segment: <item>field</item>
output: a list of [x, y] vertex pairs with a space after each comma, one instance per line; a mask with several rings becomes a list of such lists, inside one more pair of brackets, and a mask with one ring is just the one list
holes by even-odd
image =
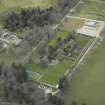
[[[62, 77], [67, 70], [72, 66], [74, 62], [77, 58], [80, 53], [84, 47], [88, 42], [90, 39], [90, 37], [85, 36], [77, 34], [76, 39], [77, 40], [75, 40], [78, 46], [78, 51], [75, 52], [77, 53], [74, 53], [72, 57], [63, 56], [63, 55], [59, 53], [57, 56], [58, 59], [62, 59], [62, 61], [55, 65], [50, 66], [46, 67], [43, 67], [41, 64], [31, 63], [28, 65], [27, 66], [27, 70], [31, 70], [33, 72], [39, 73], [41, 76], [40, 80], [39, 78], [32, 78], [39, 81], [45, 83], [55, 86], [56, 86], [58, 82], [60, 77]], [[62, 41], [63, 40], [67, 37], [68, 37], [69, 32], [65, 31], [67, 32], [63, 31], [56, 31], [58, 32], [54, 32], [53, 37], [50, 41], [48, 41], [47, 45], [56, 46], [56, 41], [58, 37], [61, 37]], [[38, 50], [34, 52], [32, 56], [33, 61], [36, 62], [36, 61], [41, 55], [37, 52]], [[41, 49], [44, 47], [39, 47], [39, 49]], [[62, 48], [65, 46], [64, 44]]]
[[59, 28], [60, 30], [69, 31], [69, 32], [72, 31], [77, 31], [77, 29], [82, 27], [85, 21], [85, 20], [73, 17], [67, 17], [63, 23], [62, 22]]
[[76, 9], [74, 9], [74, 11], [69, 15], [80, 17], [93, 19], [100, 20], [105, 20], [104, 18], [105, 16], [104, 17], [105, 11], [105, 1], [103, 0], [82, 0], [84, 1], [80, 3], [79, 6], [78, 5]]
[[[95, 50], [94, 48], [92, 52], [91, 50], [90, 53], [88, 56], [82, 63], [75, 74], [74, 75], [70, 83], [69, 91], [67, 99], [67, 105], [71, 105], [72, 101], [76, 101], [78, 105], [81, 105], [81, 103], [86, 103], [88, 105], [105, 105], [105, 89], [104, 91], [105, 85], [105, 69], [104, 71], [105, 65], [105, 40], [101, 43], [98, 44]], [[71, 13], [70, 15], [76, 18], [77, 17], [79, 17], [83, 19], [85, 18], [88, 19], [93, 19], [98, 20], [105, 21], [105, 0], [83, 0]], [[68, 22], [63, 25], [64, 26], [68, 27], [64, 29], [70, 30], [70, 24], [67, 23], [71, 23], [72, 24], [71, 22], [67, 21]], [[105, 33], [105, 29], [103, 29], [103, 30], [100, 34], [102, 37]], [[80, 26], [81, 24], [83, 22], [80, 22]], [[76, 22], [75, 19], [74, 21]], [[71, 25], [73, 26], [75, 25]]]
[[3, 14], [9, 12], [11, 10], [23, 8], [31, 7], [35, 7], [40, 6], [42, 8], [48, 7], [54, 4], [55, 3], [54, 0], [14, 0], [16, 1], [12, 0], [0, 0], [0, 14]]
[[70, 66], [72, 65], [72, 61], [66, 60], [65, 59], [62, 63], [52, 66], [51, 66], [47, 68], [42, 67], [41, 65], [33, 64], [28, 65], [27, 69], [28, 67], [28, 70], [30, 70], [34, 72], [39, 73], [42, 77], [42, 79], [41, 77], [39, 81], [44, 83], [48, 83], [48, 84], [56, 86], [59, 80], [59, 78], [63, 76], [66, 71], [69, 67]]
[[68, 101], [67, 105], [71, 105], [69, 104], [73, 101], [77, 101], [78, 105], [80, 105], [80, 103], [85, 102], [88, 104], [86, 105], [105, 105], [105, 68], [104, 70], [105, 66], [105, 39], [101, 44], [100, 46], [99, 44], [95, 51], [91, 52], [91, 53], [88, 58], [87, 57], [85, 61], [84, 59], [84, 61], [78, 69], [79, 69], [75, 74], [70, 84], [70, 88], [69, 92]]
[[13, 47], [8, 46], [8, 48], [2, 48], [1, 46], [0, 51], [0, 63], [3, 62], [5, 62], [5, 64], [12, 64], [14, 62], [21, 63], [25, 62], [23, 61], [25, 57], [25, 55], [26, 57], [28, 52], [29, 54], [30, 50], [32, 50], [28, 45], [26, 42], [24, 46], [24, 43], [20, 43], [22, 44], [18, 46], [11, 46]]

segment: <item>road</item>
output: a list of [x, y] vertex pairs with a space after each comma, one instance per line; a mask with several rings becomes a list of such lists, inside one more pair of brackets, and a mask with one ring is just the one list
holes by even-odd
[[77, 69], [80, 65], [86, 56], [94, 46], [97, 42], [99, 39], [97, 38], [96, 37], [88, 48], [80, 59], [72, 70], [68, 75], [69, 82], [72, 78], [72, 77], [74, 74], [78, 69]]

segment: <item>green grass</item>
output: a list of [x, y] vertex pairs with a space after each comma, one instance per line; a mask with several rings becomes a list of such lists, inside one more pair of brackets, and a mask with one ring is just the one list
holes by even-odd
[[[48, 44], [54, 46], [56, 45], [57, 38], [59, 38], [59, 37], [63, 40], [68, 37], [69, 33], [70, 32], [61, 31], [63, 32], [60, 31], [55, 33], [54, 32], [53, 39], [51, 41], [50, 40]], [[76, 40], [77, 44], [81, 46], [85, 46], [86, 44], [90, 39], [90, 37], [78, 34], [77, 33]]]
[[14, 55], [2, 53], [0, 53], [0, 63], [5, 62], [7, 64], [11, 64], [14, 60], [15, 59]]
[[0, 52], [0, 63], [3, 62], [6, 64], [11, 64], [15, 61], [16, 63], [18, 61], [15, 54], [11, 51], [10, 50], [8, 51], [4, 50]]
[[64, 22], [60, 25], [59, 29], [61, 30], [70, 31], [68, 32], [72, 31], [77, 30], [77, 29], [82, 27], [85, 22], [85, 20], [81, 19], [76, 19], [78, 18], [69, 17], [71, 18], [66, 18]]
[[[66, 71], [73, 63], [74, 62], [70, 59], [66, 60], [68, 59], [63, 58], [63, 62], [61, 62], [58, 64], [53, 66], [49, 66], [48, 68], [43, 67], [39, 64], [29, 64], [27, 67], [28, 70], [31, 70], [36, 72], [40, 74], [41, 76], [42, 74], [42, 78], [39, 80], [42, 82], [47, 83], [51, 85], [56, 85], [58, 82], [59, 78], [63, 76]], [[91, 38], [81, 35], [78, 34], [77, 38], [76, 40], [78, 45], [80, 45], [83, 49], [84, 47], [88, 42], [90, 39]], [[50, 43], [51, 45], [55, 45], [55, 44], [56, 38], [59, 36], [63, 39], [68, 36], [68, 32], [58, 32], [59, 34], [58, 33], [56, 37], [56, 35], [56, 33], [54, 38], [55, 38], [54, 40], [53, 38]], [[74, 59], [76, 59], [80, 52], [79, 51], [77, 55], [76, 53], [76, 57], [73, 56]], [[34, 54], [36, 55], [36, 59], [39, 55], [39, 54]]]
[[12, 10], [18, 8], [18, 9], [21, 8], [35, 7], [40, 6], [41, 8], [45, 8], [55, 4], [54, 0], [0, 0], [0, 14], [6, 13], [7, 12], [11, 10], [12, 8]]
[[104, 16], [105, 12], [105, 2], [101, 2], [100, 0], [96, 1], [98, 0], [84, 0], [84, 2], [79, 5], [71, 14], [71, 15], [76, 16], [87, 18], [93, 19], [104, 20], [105, 20], [104, 18], [105, 14]]
[[87, 36], [83, 35], [77, 34], [76, 41], [79, 46], [85, 46], [91, 38]]
[[50, 40], [48, 44], [52, 46], [55, 46], [56, 44], [57, 38], [59, 38], [60, 37], [63, 41], [69, 34], [69, 32], [67, 32], [61, 31], [63, 32], [59, 31], [53, 34], [53, 39], [51, 41]]
[[76, 101], [78, 102], [78, 105], [80, 105], [80, 103], [85, 102], [88, 104], [86, 105], [105, 105], [105, 41], [100, 45], [98, 47], [95, 52], [91, 54], [87, 60], [83, 62], [83, 63], [80, 67], [79, 69], [75, 74], [70, 84], [69, 97], [68, 95], [67, 105], [70, 105], [71, 101], [75, 100]]
[[72, 65], [72, 61], [66, 60], [64, 60], [64, 61], [56, 65], [48, 67], [48, 68], [43, 67], [40, 65], [35, 64], [31, 64], [27, 66], [27, 69], [30, 70], [34, 71], [42, 75], [42, 78], [40, 80], [41, 82], [48, 83], [48, 84], [56, 86], [58, 82], [60, 77], [62, 77], [68, 68]]
[[0, 63], [3, 62], [6, 64], [12, 64], [14, 62], [19, 63], [23, 63], [23, 59], [27, 54], [29, 52], [28, 49], [26, 53], [26, 49], [18, 46], [17, 47], [11, 46], [12, 47], [8, 46], [8, 48], [3, 49], [2, 47], [0, 50]]

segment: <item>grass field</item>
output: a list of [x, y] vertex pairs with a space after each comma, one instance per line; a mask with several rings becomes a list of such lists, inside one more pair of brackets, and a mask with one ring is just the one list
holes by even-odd
[[54, 0], [0, 0], [0, 14], [3, 14], [11, 10], [22, 8], [33, 7], [41, 6], [39, 7], [43, 8], [48, 7], [52, 5], [54, 5], [55, 1], [54, 3]]
[[85, 21], [85, 20], [71, 17], [70, 18], [66, 18], [64, 22], [60, 25], [59, 29], [62, 30], [70, 32], [71, 31], [76, 30], [81, 27], [82, 27]]
[[69, 32], [61, 31], [63, 32], [59, 31], [58, 32], [54, 32], [52, 36], [54, 38], [50, 41], [49, 42], [48, 44], [52, 46], [55, 46], [56, 44], [57, 37], [58, 39], [60, 37], [63, 41], [69, 34]]
[[[68, 37], [69, 33], [68, 31], [59, 31], [56, 33], [54, 33], [53, 38], [51, 41], [50, 40], [48, 44], [52, 46], [55, 46], [56, 44], [57, 37], [58, 39], [59, 37], [63, 40]], [[86, 45], [86, 44], [90, 39], [90, 37], [83, 35], [77, 34], [76, 37], [76, 41], [78, 45], [82, 46]], [[72, 31], [71, 30], [71, 32], [72, 32]]]
[[0, 63], [5, 62], [6, 64], [10, 64], [17, 59], [15, 58], [14, 54], [6, 52], [0, 52]]
[[85, 43], [89, 43], [87, 42], [92, 38], [84, 35], [77, 34], [77, 36], [76, 40], [77, 44], [81, 46], [85, 46], [87, 44]]
[[81, 65], [79, 69], [75, 74], [70, 84], [70, 88], [69, 92], [68, 101], [67, 105], [70, 105], [71, 101], [75, 101], [74, 100], [78, 102], [78, 105], [80, 105], [80, 103], [85, 102], [88, 104], [86, 105], [105, 105], [105, 39], [104, 42], [100, 45], [98, 45], [98, 48], [94, 52], [89, 55], [89, 56]]
[[104, 18], [105, 10], [105, 1], [103, 0], [84, 0], [70, 15], [81, 17], [93, 19], [101, 20], [105, 20]]
[[50, 84], [51, 85], [52, 85], [56, 86], [58, 82], [60, 77], [62, 77], [68, 68], [72, 65], [72, 61], [66, 60], [64, 60], [64, 61], [56, 65], [52, 66], [51, 66], [47, 68], [42, 67], [41, 65], [33, 64], [28, 65], [27, 69], [28, 67], [28, 70], [31, 70], [40, 74], [41, 76], [42, 74], [42, 77], [39, 81]]

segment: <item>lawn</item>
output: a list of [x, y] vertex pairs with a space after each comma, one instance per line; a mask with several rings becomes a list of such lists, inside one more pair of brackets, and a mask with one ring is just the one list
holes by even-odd
[[27, 65], [27, 69], [35, 72], [40, 74], [41, 76], [42, 74], [42, 77], [39, 81], [50, 84], [51, 85], [52, 85], [56, 86], [58, 82], [60, 77], [62, 77], [68, 68], [72, 65], [72, 61], [68, 60], [65, 60], [60, 63], [56, 65], [50, 66], [47, 68], [42, 67], [41, 65], [35, 64], [31, 64]]
[[88, 104], [86, 105], [105, 105], [105, 39], [104, 42], [100, 45], [98, 45], [98, 48], [92, 53], [90, 55], [86, 60], [84, 60], [83, 64], [81, 64], [80, 68], [77, 69], [79, 69], [75, 74], [70, 84], [70, 88], [67, 102], [67, 105], [70, 105], [71, 102], [75, 100], [76, 101], [78, 102], [78, 105], [80, 105], [80, 103], [85, 102]]
[[[59, 38], [59, 37], [63, 40], [69, 36], [69, 32], [65, 31], [59, 31], [55, 33], [54, 32], [53, 39], [51, 41], [50, 40], [48, 44], [52, 46], [55, 46], [56, 44], [57, 38]], [[76, 34], [76, 40], [77, 44], [81, 46], [85, 46], [86, 44], [90, 39], [90, 37], [84, 35]]]
[[105, 17], [104, 13], [105, 15], [105, 1], [95, 0], [84, 0], [70, 15], [76, 16], [79, 17], [87, 18], [101, 20], [105, 20], [104, 17]]
[[66, 18], [64, 22], [60, 25], [59, 29], [62, 30], [67, 31], [71, 32], [69, 31], [77, 30], [77, 29], [82, 27], [85, 21], [85, 20], [77, 18], [71, 17], [70, 18]]
[[91, 38], [92, 37], [84, 36], [86, 35], [77, 34], [76, 41], [79, 46], [85, 46], [86, 44], [87, 43], [88, 43]]
[[57, 38], [59, 38], [60, 37], [63, 41], [69, 34], [69, 32], [61, 31], [56, 31], [58, 32], [54, 32], [52, 36], [54, 38], [50, 41], [49, 42], [48, 44], [52, 46], [55, 46], [56, 44]]

